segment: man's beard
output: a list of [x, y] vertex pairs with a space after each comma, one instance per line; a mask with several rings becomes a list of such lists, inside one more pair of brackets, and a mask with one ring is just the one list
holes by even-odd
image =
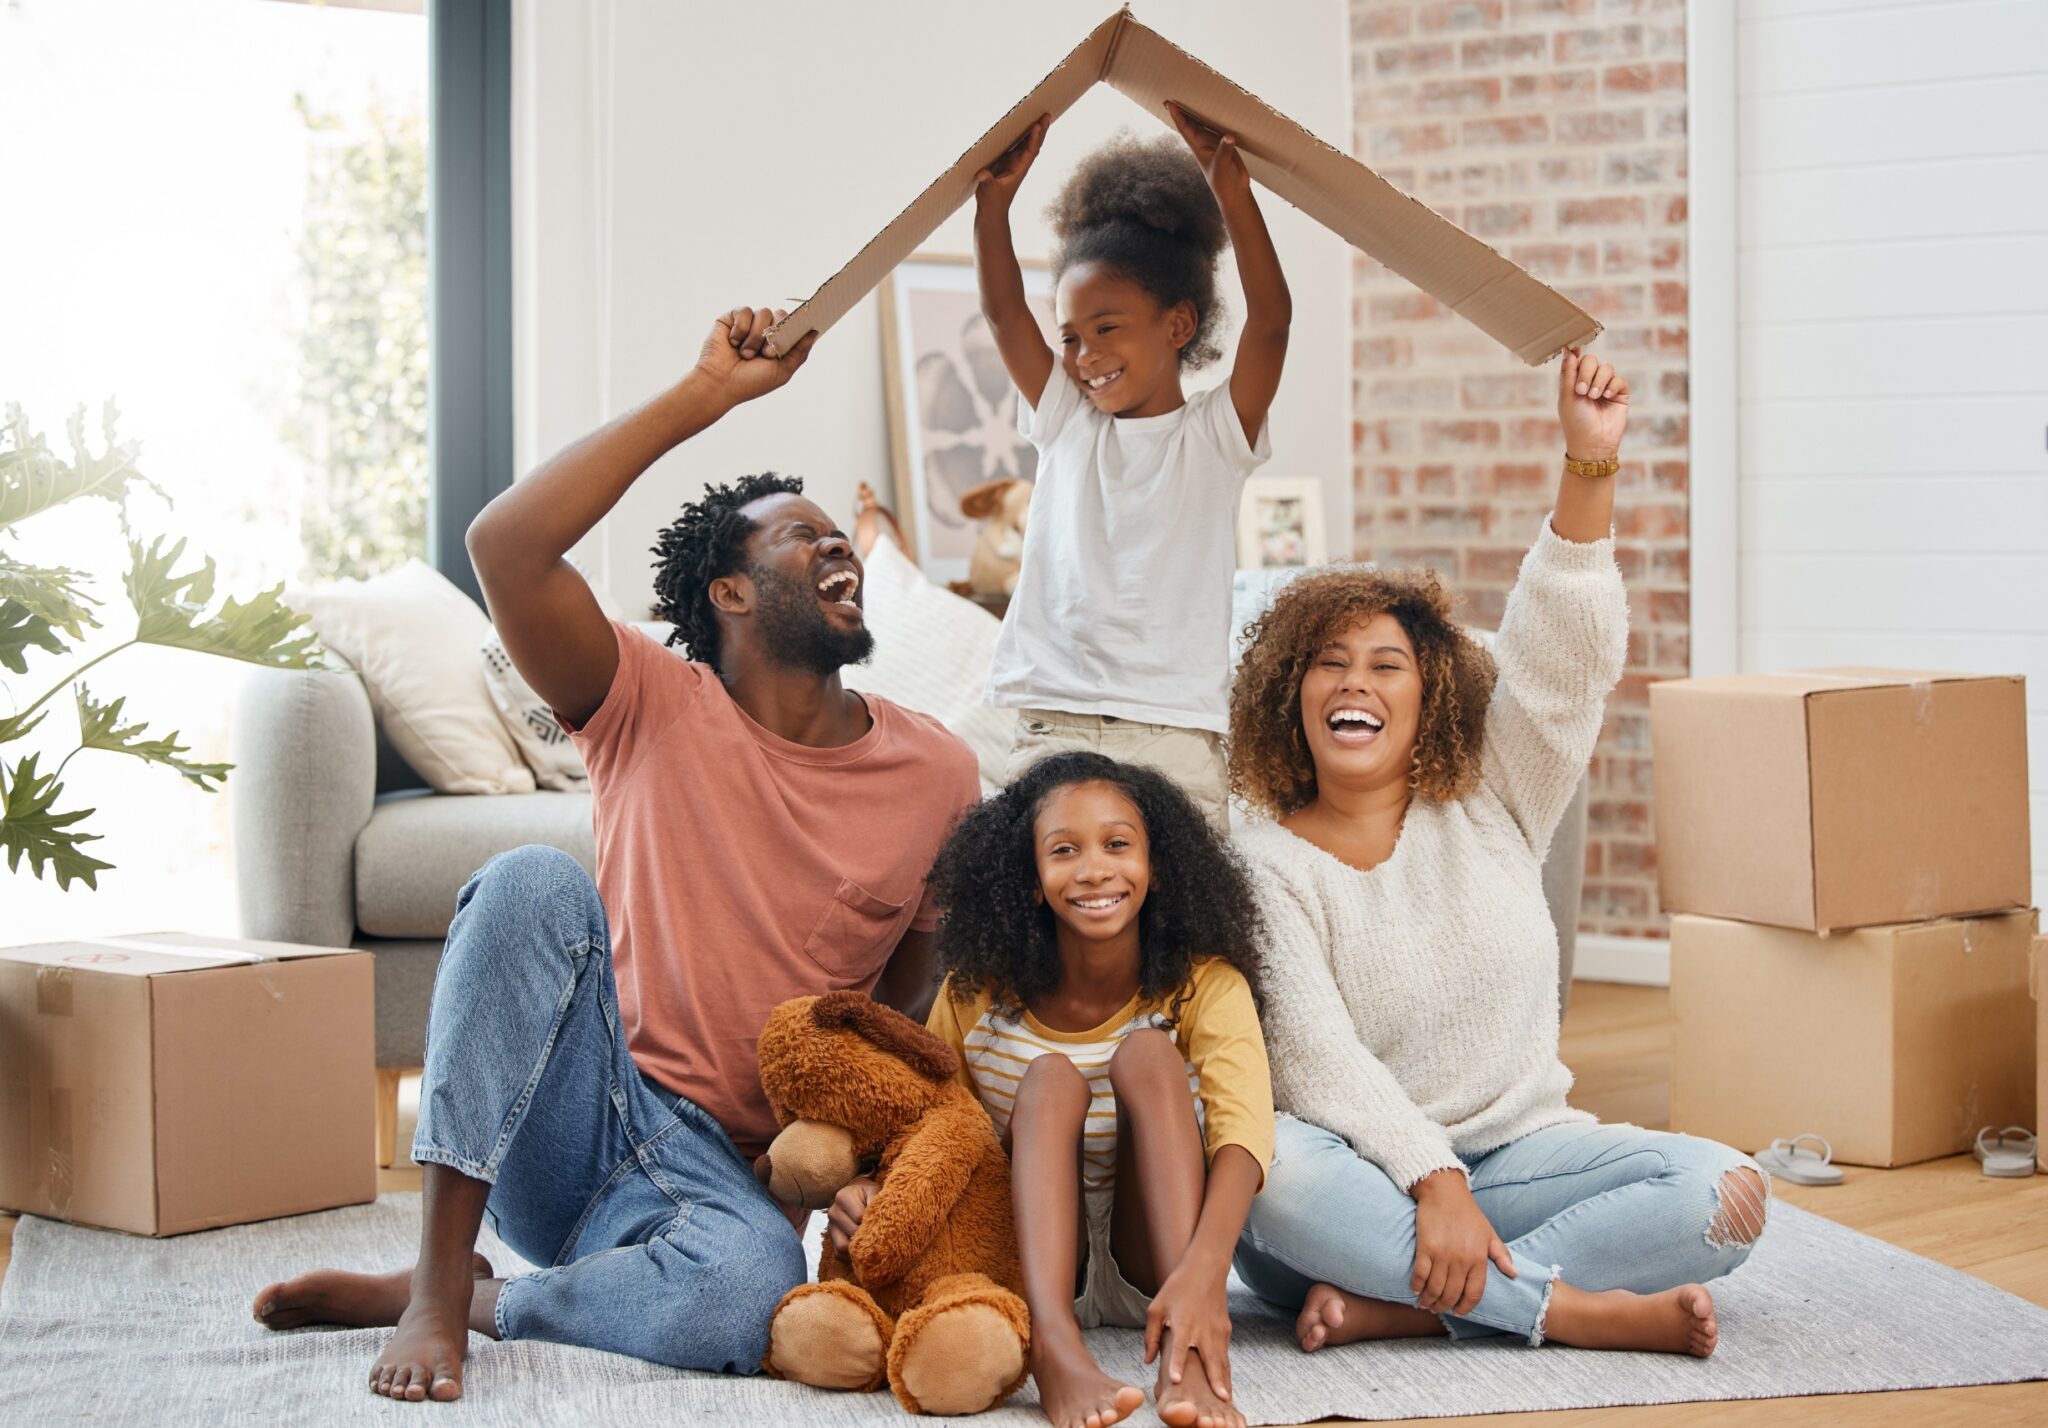
[[775, 664], [823, 676], [833, 674], [846, 665], [864, 663], [873, 652], [874, 638], [864, 625], [853, 629], [838, 629], [831, 623], [814, 589], [804, 582], [763, 566], [750, 565], [746, 571], [755, 586], [760, 635], [764, 651]]

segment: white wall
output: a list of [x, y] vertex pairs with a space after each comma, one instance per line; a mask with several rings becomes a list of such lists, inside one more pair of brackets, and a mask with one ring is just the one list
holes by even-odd
[[[520, 470], [672, 382], [689, 367], [713, 315], [741, 303], [794, 306], [846, 260], [1115, 8], [1111, 0], [1054, 0], [1003, 8], [908, 0], [877, 7], [795, 0], [773, 5], [676, 5], [664, 0], [520, 0], [515, 4], [514, 109], [517, 458]], [[872, 296], [829, 333], [796, 383], [741, 411], [664, 460], [634, 489], [584, 551], [626, 606], [645, 607], [652, 536], [707, 482], [767, 468], [801, 474], [823, 507], [849, 521], [857, 482], [892, 491], [876, 300]], [[1272, 414], [1274, 456], [1266, 472], [1322, 477], [1329, 530], [1350, 530], [1350, 249], [1278, 200], [1262, 195], [1295, 300], [1288, 373]], [[1351, 128], [1344, 0], [1301, 0], [1282, 6], [1191, 0], [1146, 18], [1167, 35], [1330, 141], [1344, 144]], [[1056, 124], [1015, 215], [1020, 255], [1050, 256], [1040, 210], [1080, 155], [1123, 126], [1167, 132], [1120, 95], [1098, 87]], [[933, 236], [931, 252], [972, 251], [965, 210]]]
[[1851, 664], [2023, 673], [2028, 678], [2034, 894], [2048, 897], [2048, 316], [2048, 4], [2040, 0], [1972, 0], [1879, 4], [1866, 0], [1744, 0], [1739, 25], [1739, 348], [1741, 661], [1746, 669]]

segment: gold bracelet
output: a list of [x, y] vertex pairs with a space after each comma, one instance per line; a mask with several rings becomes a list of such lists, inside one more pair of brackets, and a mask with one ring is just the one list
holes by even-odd
[[1616, 457], [1589, 461], [1576, 459], [1567, 454], [1564, 459], [1564, 468], [1572, 474], [1589, 478], [1608, 478], [1614, 476], [1621, 465]]

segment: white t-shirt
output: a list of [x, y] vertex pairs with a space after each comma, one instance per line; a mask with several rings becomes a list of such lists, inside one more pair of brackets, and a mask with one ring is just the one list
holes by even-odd
[[1226, 733], [1232, 587], [1236, 558], [1236, 519], [1244, 481], [1271, 453], [1264, 427], [1255, 446], [1248, 444], [1226, 384], [1195, 394], [1178, 410], [1148, 418], [1111, 418], [1084, 400], [1076, 383], [1055, 365], [1037, 408], [1019, 401], [1019, 429], [1040, 454], [1017, 588], [1003, 624], [989, 675], [989, 698], [1000, 707], [1034, 707]]

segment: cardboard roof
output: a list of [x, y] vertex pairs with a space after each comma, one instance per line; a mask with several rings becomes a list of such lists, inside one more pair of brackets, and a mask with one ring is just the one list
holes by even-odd
[[1125, 7], [1098, 26], [1056, 68], [844, 266], [768, 335], [785, 351], [812, 331], [827, 331], [974, 194], [976, 174], [995, 160], [1043, 113], [1056, 118], [1096, 83], [1108, 84], [1172, 127], [1164, 102], [1174, 99], [1213, 128], [1235, 134], [1249, 172], [1261, 184], [1473, 323], [1530, 365], [1540, 365], [1567, 346], [1588, 343], [1602, 328], [1590, 315], [1495, 251], [1142, 23]]

